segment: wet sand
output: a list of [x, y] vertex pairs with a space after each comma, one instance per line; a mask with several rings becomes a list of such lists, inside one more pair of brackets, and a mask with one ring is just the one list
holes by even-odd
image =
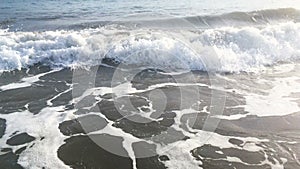
[[[267, 169], [276, 166], [283, 166], [287, 169], [299, 168], [300, 146], [300, 111], [282, 116], [270, 116], [262, 117], [255, 115], [247, 115], [248, 113], [242, 105], [246, 105], [246, 99], [241, 93], [234, 91], [240, 89], [239, 84], [228, 80], [224, 89], [212, 88], [211, 79], [205, 72], [197, 72], [175, 75], [169, 75], [157, 70], [145, 70], [135, 76], [131, 83], [138, 92], [134, 92], [120, 96], [116, 93], [107, 92], [101, 95], [96, 93], [84, 96], [78, 103], [71, 102], [74, 98], [72, 91], [78, 84], [74, 84], [71, 89], [73, 70], [69, 69], [63, 69], [43, 76], [29, 86], [7, 90], [0, 91], [0, 138], [1, 142], [0, 163], [0, 169], [18, 169], [23, 167], [18, 163], [18, 159], [22, 153], [28, 151], [45, 140], [60, 136], [64, 141], [57, 150], [57, 156], [64, 164], [76, 169], [90, 169], [95, 168], [114, 169], [118, 168], [127, 169], [133, 168], [133, 161], [123, 143], [125, 133], [144, 141], [134, 142], [132, 148], [136, 157], [142, 156], [147, 150], [150, 157], [135, 158], [136, 168], [140, 169], [167, 168], [178, 154], [173, 157], [168, 154], [157, 151], [161, 145], [170, 145], [177, 142], [184, 143], [198, 138], [193, 136], [198, 132], [205, 131], [212, 134], [213, 139], [185, 150], [193, 160], [201, 162], [197, 166], [207, 169], [231, 169], [235, 168], [242, 169], [250, 168]], [[26, 132], [27, 126], [21, 126], [24, 130], [11, 133], [6, 132], [8, 124], [6, 119], [15, 113], [18, 118], [18, 113], [26, 111], [38, 118], [41, 111], [47, 107], [62, 107], [58, 113], [63, 117], [57, 125], [52, 127], [60, 131], [60, 135], [39, 135], [35, 133]], [[1, 86], [19, 82], [22, 78], [36, 75], [50, 71], [50, 68], [40, 65], [36, 65], [27, 70], [16, 71], [2, 74], [0, 78]], [[107, 88], [112, 87], [112, 76], [115, 70], [111, 67], [101, 66], [97, 70], [94, 87]], [[226, 97], [223, 114], [221, 118], [209, 112], [214, 105], [211, 101], [212, 93], [215, 92], [214, 98], [222, 98], [225, 90]], [[96, 133], [108, 127], [120, 130], [120, 135], [116, 136], [112, 133]], [[237, 78], [242, 83], [251, 83], [248, 79], [251, 75], [242, 74]], [[206, 123], [208, 119], [212, 122], [216, 122], [214, 132]], [[149, 102], [162, 99], [167, 101], [163, 110], [160, 106], [160, 102]], [[108, 145], [120, 154], [116, 155], [106, 147], [102, 147], [98, 144]], [[179, 111], [192, 108], [190, 112], [179, 115]], [[197, 91], [201, 100], [194, 99], [193, 95]], [[225, 118], [240, 115], [245, 117], [235, 119]], [[178, 80], [186, 83], [179, 86], [174, 85]], [[70, 117], [63, 112], [72, 111], [74, 116]], [[260, 90], [269, 86], [256, 86], [255, 90]], [[82, 76], [76, 77], [84, 79], [87, 72], [83, 71]], [[145, 116], [153, 109], [158, 110]], [[130, 107], [126, 104], [129, 99], [131, 103]], [[183, 98], [182, 90], [187, 97]], [[297, 94], [292, 95], [300, 100]], [[215, 138], [224, 138], [214, 141]], [[230, 146], [217, 146], [222, 144]], [[127, 72], [123, 72], [126, 78]], [[82, 94], [86, 91], [82, 88]], [[224, 76], [234, 76], [229, 74]], [[177, 126], [183, 130], [178, 130]]]

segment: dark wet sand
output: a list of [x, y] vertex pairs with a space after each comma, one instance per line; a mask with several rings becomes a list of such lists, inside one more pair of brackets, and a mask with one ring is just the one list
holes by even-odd
[[[171, 86], [159, 88], [166, 96], [167, 102], [166, 108], [158, 113], [158, 121], [152, 121], [141, 116], [136, 112], [131, 112], [131, 107], [123, 107], [121, 113], [113, 102], [114, 94], [100, 95], [102, 100], [89, 110], [83, 108], [97, 101], [92, 97], [87, 97], [82, 100], [76, 114], [80, 115], [87, 114], [84, 117], [62, 122], [59, 126], [61, 133], [69, 137], [57, 152], [58, 158], [73, 169], [91, 169], [95, 168], [110, 169], [132, 169], [132, 160], [127, 157], [123, 157], [110, 153], [93, 142], [90, 137], [109, 142], [126, 155], [126, 151], [122, 146], [122, 137], [118, 137], [102, 134], [86, 136], [90, 132], [103, 129], [109, 123], [99, 116], [89, 114], [89, 112], [101, 113], [109, 120], [114, 122], [113, 126], [138, 138], [151, 139], [158, 143], [171, 143], [176, 141], [190, 139], [179, 132], [165, 133], [174, 136], [167, 139], [155, 139], [155, 137], [167, 131], [174, 123], [175, 114], [171, 111], [180, 110], [181, 96], [178, 87]], [[264, 153], [269, 154], [269, 161], [276, 160], [282, 163], [281, 157], [288, 160], [284, 165], [286, 169], [293, 169], [300, 168], [300, 144], [300, 112], [280, 117], [264, 117], [250, 116], [237, 120], [220, 120], [215, 132], [224, 136], [253, 137], [261, 139], [268, 139], [271, 141], [256, 145], [263, 148], [265, 152], [251, 152], [234, 148], [221, 148], [206, 144], [193, 150], [188, 150], [196, 160], [201, 160], [205, 169], [246, 169], [250, 168], [261, 169], [267, 169], [271, 167], [267, 164], [261, 165], [261, 162], [265, 160]], [[54, 96], [68, 89], [72, 81], [72, 70], [64, 69], [60, 71], [45, 75], [31, 86], [27, 87], [0, 92], [0, 114], [8, 114], [26, 110], [26, 104], [30, 113], [37, 114], [46, 106], [48, 100]], [[154, 70], [147, 70], [137, 75], [132, 82], [135, 89], [146, 89], [150, 85], [168, 82], [174, 82], [173, 76], [162, 74]], [[17, 162], [20, 153], [29, 148], [25, 146], [14, 152], [8, 147], [0, 147], [0, 169], [17, 169], [22, 168]], [[24, 70], [1, 74], [0, 86], [16, 82], [29, 74], [34, 75], [49, 71], [48, 67], [36, 65], [27, 72]], [[247, 114], [243, 108], [232, 108], [236, 106], [245, 104], [245, 99], [234, 92], [226, 92], [224, 115]], [[137, 169], [161, 169], [166, 168], [163, 162], [170, 159], [166, 156], [160, 156], [153, 153], [153, 157], [137, 158]], [[201, 130], [207, 118], [214, 119], [204, 112], [184, 115], [181, 120], [183, 128], [188, 127]], [[212, 89], [205, 86], [192, 87], [187, 86], [180, 88], [191, 95], [195, 92], [199, 92], [201, 96], [201, 104], [197, 105], [197, 109], [201, 110], [206, 106], [210, 107], [210, 100]], [[95, 86], [100, 87], [110, 87], [114, 68], [101, 66], [98, 70]], [[140, 93], [118, 98], [114, 101], [121, 103], [128, 97], [135, 108], [150, 106], [145, 98], [149, 98], [151, 90]], [[26, 133], [17, 133], [6, 140], [7, 144], [13, 146], [33, 143], [37, 139]], [[66, 110], [73, 109], [74, 105], [70, 103], [72, 96], [72, 91], [63, 94], [52, 101], [53, 106], [64, 106]], [[197, 82], [211, 85], [207, 75], [203, 72], [192, 72]], [[142, 142], [134, 145], [137, 156], [141, 148], [147, 151], [155, 149], [155, 145]], [[192, 107], [197, 101], [192, 97], [184, 100], [183, 108]], [[236, 157], [252, 166], [224, 160], [227, 156]], [[0, 118], [0, 140], [6, 131], [6, 121]], [[190, 80], [188, 73], [175, 77], [189, 84]], [[243, 141], [233, 138], [228, 141], [234, 145], [243, 147]], [[147, 123], [137, 123], [123, 116], [125, 115], [147, 121]], [[88, 131], [82, 128], [82, 123], [90, 125]], [[277, 141], [298, 142], [295, 144], [288, 144]]]

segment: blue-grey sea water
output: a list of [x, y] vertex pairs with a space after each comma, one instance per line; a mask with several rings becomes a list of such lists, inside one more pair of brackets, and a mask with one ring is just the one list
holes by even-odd
[[151, 14], [160, 14], [171, 17], [199, 16], [208, 15], [218, 15], [237, 11], [244, 12], [267, 9], [290, 8], [300, 8], [300, 4], [298, 0], [287, 0], [283, 1], [279, 0], [264, 0], [266, 1], [254, 0], [250, 1], [246, 0], [232, 0], [228, 1], [218, 0], [188, 0], [184, 1], [180, 0], [100, 0], [61, 0], [41, 0], [37, 1], [33, 0], [0, 0], [0, 23], [1, 27], [10, 26], [14, 30], [28, 30], [65, 28], [71, 25], [78, 25], [86, 23], [117, 20], [130, 15], [134, 15], [145, 14], [151, 17]]

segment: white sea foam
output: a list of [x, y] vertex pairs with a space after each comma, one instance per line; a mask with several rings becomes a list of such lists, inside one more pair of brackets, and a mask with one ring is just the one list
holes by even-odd
[[[276, 66], [272, 69], [267, 70], [266, 73], [261, 76], [257, 76], [255, 80], [255, 84], [258, 85], [263, 86], [262, 88], [258, 88], [254, 87], [251, 83], [246, 85], [242, 84], [242, 83], [235, 87], [235, 89], [230, 89], [218, 88], [219, 90], [223, 90], [227, 92], [235, 91], [236, 93], [240, 94], [244, 97], [246, 102], [245, 105], [240, 105], [235, 108], [244, 108], [247, 113], [243, 114], [224, 115], [220, 115], [214, 116], [221, 119], [233, 120], [237, 120], [245, 117], [249, 115], [252, 115], [260, 117], [275, 116], [284, 116], [299, 112], [300, 111], [299, 102], [297, 95], [300, 91], [299, 82], [300, 82], [299, 71], [299, 64], [288, 64], [284, 65]], [[222, 76], [227, 81], [236, 84], [240, 83], [240, 79], [234, 79], [236, 76], [232, 79], [228, 77]]]
[[0, 85], [0, 90], [4, 90], [3, 91], [7, 90], [11, 90], [21, 88], [28, 87], [30, 86], [34, 83], [40, 80], [39, 79], [39, 78], [47, 74], [49, 74], [59, 70], [58, 68], [57, 70], [53, 70], [49, 72], [43, 73], [33, 76], [24, 78], [19, 81], [21, 82], [16, 83], [12, 83], [7, 85], [1, 86]]
[[245, 112], [246, 111], [248, 111], [250, 115], [265, 116], [282, 116], [294, 113], [300, 111], [300, 108], [296, 101], [297, 101], [297, 98], [293, 98], [289, 96], [294, 93], [299, 93], [300, 91], [299, 83], [296, 81], [300, 79], [298, 78], [300, 77], [288, 77], [286, 78], [278, 78], [274, 83], [275, 85], [271, 90], [267, 91], [267, 95], [252, 94], [248, 94], [248, 96], [245, 96], [246, 100]]
[[[7, 147], [12, 148], [14, 152], [16, 150], [25, 145], [17, 146], [8, 146], [5, 142], [13, 133], [17, 131], [21, 133], [25, 132], [37, 139], [33, 143], [27, 143], [28, 147], [25, 151], [20, 154], [18, 161], [19, 164], [26, 168], [31, 168], [35, 169], [40, 168], [58, 168], [67, 169], [71, 168], [66, 165], [58, 158], [57, 153], [58, 148], [64, 143], [65, 136], [59, 131], [58, 126], [63, 120], [69, 120], [69, 115], [74, 113], [70, 111], [66, 111], [62, 114], [60, 111], [64, 110], [63, 107], [55, 107], [51, 108], [46, 108], [41, 111], [37, 116], [28, 111], [20, 112], [13, 113], [5, 115], [1, 114], [0, 117], [6, 119], [7, 127], [4, 135], [0, 142], [1, 147]], [[44, 137], [44, 139], [40, 139]], [[31, 147], [29, 146], [34, 145]]]
[[[268, 25], [261, 27], [225, 27], [203, 30], [197, 33], [193, 33], [188, 31], [181, 31], [180, 34], [188, 35], [185, 40], [191, 42], [190, 45], [177, 40], [176, 33], [170, 35], [163, 31], [157, 31], [160, 36], [152, 35], [155, 33], [148, 30], [134, 30], [119, 28], [110, 28], [104, 27], [92, 29], [62, 31], [28, 32], [10, 32], [6, 30], [0, 30], [0, 70], [11, 70], [29, 66], [39, 62], [55, 67], [65, 67], [88, 66], [101, 63], [104, 57], [130, 64], [146, 65], [155, 67], [168, 68], [178, 68], [202, 70], [211, 69], [215, 69], [219, 71], [254, 71], [262, 69], [266, 66], [272, 65], [282, 62], [293, 62], [299, 60], [300, 56], [300, 47], [299, 43], [300, 37], [300, 23], [289, 22], [275, 25]], [[194, 50], [195, 46], [200, 46], [209, 47], [212, 51], [200, 53]]]
[[300, 37], [300, 29], [299, 24], [290, 22], [291, 23], [287, 23], [276, 25], [270, 25], [260, 29], [253, 27], [236, 28], [230, 27], [223, 28], [204, 31], [198, 40], [205, 44], [210, 45], [214, 47], [219, 57], [219, 61], [221, 62], [221, 71], [249, 71], [262, 68], [269, 65], [273, 65], [280, 62], [292, 62], [299, 59], [300, 54], [299, 52], [300, 46], [297, 42]]

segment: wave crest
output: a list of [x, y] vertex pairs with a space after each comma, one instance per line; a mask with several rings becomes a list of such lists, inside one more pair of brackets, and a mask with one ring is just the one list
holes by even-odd
[[[5, 30], [0, 30], [0, 70], [5, 71], [24, 68], [37, 63], [40, 63], [54, 67], [66, 67], [89, 66], [100, 64], [104, 58], [108, 58], [128, 64], [145, 65], [150, 65], [160, 67], [187, 68], [195, 70], [211, 70], [236, 72], [241, 71], [254, 71], [281, 62], [293, 62], [299, 60], [300, 54], [300, 24], [292, 22], [274, 25], [270, 25], [262, 27], [245, 27], [239, 28], [227, 27], [194, 31], [184, 30], [190, 35], [188, 39], [193, 45], [205, 46], [213, 48], [217, 58], [209, 55], [212, 53], [203, 53], [199, 54], [195, 53], [188, 47], [172, 38], [164, 37], [154, 37], [149, 34], [149, 37], [138, 38], [132, 35], [133, 30], [123, 29], [117, 27], [114, 29], [104, 27], [93, 29], [86, 29], [78, 31], [73, 30], [65, 31], [25, 32], [9, 32]], [[111, 37], [116, 38], [125, 39], [125, 41], [119, 44], [109, 43]], [[165, 51], [163, 52], [146, 52], [141, 55], [135, 55], [144, 51]], [[203, 60], [208, 62], [203, 64]]]

